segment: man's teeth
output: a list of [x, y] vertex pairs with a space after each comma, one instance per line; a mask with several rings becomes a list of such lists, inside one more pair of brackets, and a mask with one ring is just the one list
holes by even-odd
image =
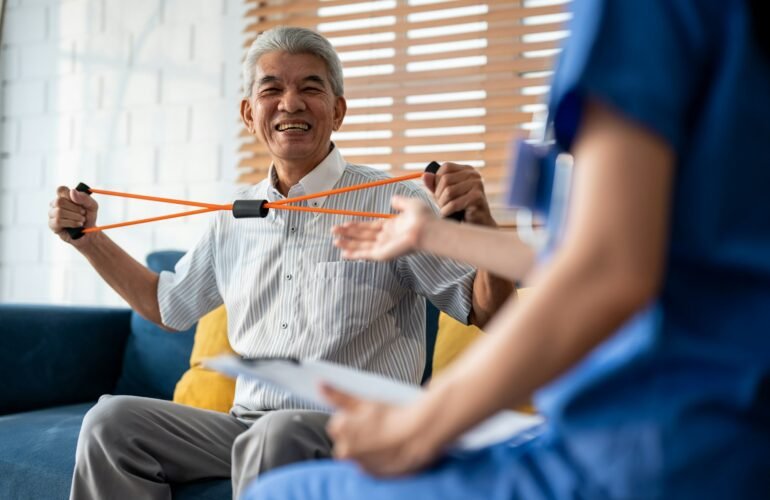
[[279, 131], [283, 131], [291, 129], [297, 129], [305, 131], [309, 129], [309, 125], [302, 123], [288, 123], [286, 124], [280, 124], [276, 127]]

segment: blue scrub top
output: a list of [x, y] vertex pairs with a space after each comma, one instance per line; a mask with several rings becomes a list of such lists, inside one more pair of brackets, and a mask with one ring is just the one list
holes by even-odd
[[550, 420], [553, 435], [563, 442], [578, 465], [619, 495], [653, 497], [678, 483], [695, 480], [707, 485], [710, 476], [732, 477], [730, 488], [770, 473], [770, 187], [770, 58], [761, 51], [753, 33], [746, 0], [576, 0], [570, 38], [554, 78], [550, 107], [557, 143], [567, 151], [573, 145], [587, 97], [598, 100], [665, 140], [677, 154], [667, 271], [660, 297], [565, 375], [539, 392], [536, 403]]
[[567, 151], [571, 148], [587, 98], [597, 99], [668, 142], [677, 156], [667, 271], [660, 296], [569, 372], [536, 394], [538, 407], [549, 418], [546, 433], [523, 444], [505, 443], [465, 456], [447, 458], [420, 474], [383, 480], [366, 476], [352, 463], [297, 464], [267, 475], [252, 486], [247, 498], [365, 498], [369, 499], [414, 498], [627, 499], [770, 498], [770, 152], [770, 64], [755, 42], [745, 0], [575, 0], [571, 37], [553, 82], [551, 109], [557, 142]]

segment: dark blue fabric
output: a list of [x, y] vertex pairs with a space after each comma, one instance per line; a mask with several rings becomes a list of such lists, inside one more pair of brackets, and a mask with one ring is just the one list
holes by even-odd
[[552, 85], [551, 110], [557, 144], [569, 151], [578, 136], [587, 99], [595, 99], [667, 142], [675, 154], [675, 178], [666, 274], [660, 296], [563, 376], [539, 392], [535, 401], [549, 423], [544, 436], [523, 451], [497, 446], [483, 450], [468, 463], [453, 457], [416, 476], [384, 480], [367, 477], [352, 466], [336, 464], [300, 464], [268, 475], [256, 483], [253, 498], [347, 498], [597, 498], [677, 499], [682, 498], [767, 498], [770, 493], [770, 195], [770, 155], [766, 154], [770, 131], [770, 66], [757, 45], [746, 0], [575, 0], [570, 37]]
[[[83, 417], [94, 402], [60, 407], [25, 413], [19, 413], [0, 417], [0, 499], [41, 499], [52, 500], [68, 498], [74, 469], [76, 444]], [[172, 486], [174, 500], [229, 500], [232, 496], [230, 480], [209, 480]]]
[[432, 375], [432, 365], [435, 348], [435, 344], [437, 339], [438, 327], [438, 320], [440, 312], [430, 301], [426, 300], [426, 363], [424, 372], [421, 383], [426, 382]]
[[[193, 344], [195, 325], [183, 332], [168, 332], [132, 311], [131, 324], [131, 333], [126, 344], [122, 372], [115, 391], [116, 394], [126, 394], [171, 400], [177, 382], [189, 367], [189, 360]], [[184, 253], [180, 251], [152, 252], [147, 258], [148, 267], [155, 272], [172, 271], [176, 263]]]
[[[189, 364], [194, 328], [182, 335], [163, 331], [126, 309], [15, 305], [0, 304], [0, 414], [85, 401], [92, 402], [0, 416], [0, 499], [66, 499], [69, 495], [77, 440], [83, 416], [102, 393], [116, 393], [115, 386], [122, 364], [121, 385], [124, 392], [170, 399], [176, 382]], [[230, 479], [172, 485], [173, 499], [178, 500], [229, 500], [232, 496]], [[148, 256], [148, 266], [153, 270], [171, 269], [183, 252], [156, 252]]]
[[770, 493], [770, 262], [770, 157], [765, 153], [770, 132], [770, 67], [757, 46], [745, 0], [648, 0], [642, 1], [586, 0], [575, 2], [572, 34], [554, 81], [551, 107], [557, 141], [565, 150], [572, 147], [587, 99], [594, 98], [668, 142], [675, 154], [675, 178], [666, 276], [660, 296], [566, 375], [537, 394], [537, 406], [548, 416], [553, 432], [563, 437], [575, 460], [612, 494], [675, 498], [746, 498], [757, 492]]
[[103, 393], [112, 392], [118, 377], [124, 345], [130, 329], [130, 310], [124, 309], [0, 304], [0, 414], [29, 410], [62, 404], [68, 404], [93, 400]]
[[211, 480], [198, 481], [186, 483], [172, 484], [172, 496], [174, 500], [232, 500], [232, 484], [230, 479], [213, 479]]
[[[347, 462], [322, 461], [309, 464], [295, 464], [269, 473], [255, 482], [246, 490], [243, 500], [280, 500], [349, 499], [385, 500], [396, 499], [445, 500], [552, 500], [562, 498], [600, 500], [608, 499], [606, 494], [583, 482], [579, 472], [564, 451], [542, 437], [530, 437], [526, 440], [497, 445], [473, 452], [458, 454], [446, 458], [419, 474], [390, 479], [380, 479], [366, 475], [357, 465]], [[306, 473], [311, 466], [313, 473]]]
[[83, 403], [78, 405], [60, 406], [49, 409], [0, 417], [0, 481], [0, 499], [68, 499], [75, 458], [76, 444], [83, 416], [94, 403]]

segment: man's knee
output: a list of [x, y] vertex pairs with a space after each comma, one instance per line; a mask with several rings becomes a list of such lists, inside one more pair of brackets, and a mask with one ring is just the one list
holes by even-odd
[[129, 396], [105, 396], [93, 407], [86, 413], [81, 427], [78, 445], [79, 452], [84, 447], [99, 443], [114, 442], [135, 434], [130, 430], [141, 423], [141, 419], [136, 398]]
[[236, 438], [233, 448], [233, 463], [255, 460], [260, 462], [258, 466], [260, 472], [265, 472], [273, 468], [290, 463], [303, 460], [329, 457], [331, 444], [325, 431], [325, 426], [328, 416], [323, 414], [310, 412], [276, 411], [267, 414], [256, 421], [251, 428]]

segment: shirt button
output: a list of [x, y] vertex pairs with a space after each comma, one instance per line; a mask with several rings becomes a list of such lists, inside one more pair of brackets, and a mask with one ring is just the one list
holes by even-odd
[[295, 233], [296, 231], [296, 227], [290, 227], [290, 231], [291, 233]]
[[287, 274], [286, 277], [287, 280], [291, 280], [292, 279], [292, 275], [291, 274]]
[[281, 328], [283, 329], [287, 329], [288, 327], [288, 323], [285, 323], [285, 322], [281, 324]]

